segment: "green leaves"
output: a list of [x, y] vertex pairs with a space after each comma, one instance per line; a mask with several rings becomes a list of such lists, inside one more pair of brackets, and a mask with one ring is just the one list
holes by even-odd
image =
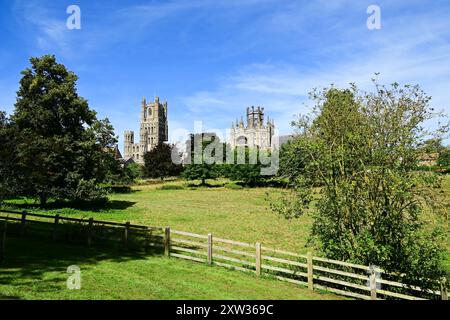
[[169, 176], [176, 176], [180, 173], [181, 169], [181, 165], [173, 162], [172, 159], [172, 152], [175, 146], [166, 144], [161, 144], [156, 146], [151, 150], [144, 155], [144, 162], [145, 164], [143, 170], [145, 176], [151, 178], [159, 178], [163, 179]]
[[[283, 148], [280, 155], [280, 174], [289, 179], [292, 194], [272, 203], [271, 207], [276, 212], [289, 219], [297, 217], [309, 207], [312, 194], [318, 194], [311, 237], [320, 244], [324, 253], [331, 258], [365, 264], [375, 264], [390, 271], [413, 274], [415, 279], [427, 277], [436, 279], [443, 273], [439, 261], [437, 239], [435, 234], [428, 236], [426, 246], [421, 239], [422, 225], [420, 218], [424, 203], [439, 203], [434, 190], [440, 186], [435, 175], [428, 176], [414, 171], [417, 161], [417, 148], [429, 134], [422, 127], [424, 122], [434, 116], [428, 110], [429, 98], [416, 86], [401, 87], [397, 84], [387, 87], [376, 84], [376, 93], [359, 92], [356, 86], [343, 90], [333, 88], [313, 92], [311, 96], [317, 103], [311, 115], [301, 117], [299, 121], [294, 122], [298, 130], [298, 136]], [[417, 261], [427, 261], [431, 261], [426, 268], [421, 269]]]
[[[14, 143], [16, 150], [17, 159], [14, 170], [17, 195], [39, 197], [43, 206], [49, 197], [64, 199], [79, 200], [85, 196], [89, 199], [96, 198], [97, 191], [95, 185], [103, 181], [110, 172], [120, 170], [119, 164], [109, 150], [117, 141], [111, 125], [108, 120], [97, 120], [95, 111], [89, 109], [88, 102], [77, 94], [76, 86], [77, 76], [72, 72], [67, 70], [64, 65], [57, 63], [55, 56], [48, 55], [38, 58], [30, 58], [31, 67], [24, 70], [17, 96], [17, 100], [11, 120], [15, 132]], [[77, 177], [78, 182], [74, 183], [72, 177]]]

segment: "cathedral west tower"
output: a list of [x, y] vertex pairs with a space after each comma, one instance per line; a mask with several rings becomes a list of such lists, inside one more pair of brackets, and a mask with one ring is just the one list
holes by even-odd
[[155, 97], [154, 102], [147, 103], [145, 98], [142, 99], [141, 105], [140, 128], [139, 143], [134, 142], [134, 131], [126, 131], [124, 135], [124, 158], [127, 160], [132, 158], [135, 163], [143, 164], [144, 162], [143, 157], [145, 153], [151, 150], [156, 146], [165, 142], [168, 141], [168, 127], [167, 106], [167, 102], [161, 103], [160, 104], [159, 97]]

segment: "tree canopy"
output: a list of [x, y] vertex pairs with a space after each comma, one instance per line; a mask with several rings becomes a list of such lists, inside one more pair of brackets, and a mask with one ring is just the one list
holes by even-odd
[[76, 87], [77, 76], [63, 65], [58, 63], [53, 55], [46, 55], [39, 58], [30, 58], [31, 67], [23, 70], [14, 111], [11, 119], [15, 134], [14, 141], [16, 148], [17, 160], [15, 170], [18, 174], [15, 182], [18, 186], [18, 194], [40, 198], [41, 205], [45, 205], [49, 197], [77, 200], [84, 199], [94, 199], [102, 197], [102, 192], [97, 185], [104, 180], [111, 170], [119, 170], [118, 163], [114, 158], [114, 154], [108, 151], [117, 141], [113, 129], [108, 119], [98, 120], [96, 116], [96, 112], [90, 109], [86, 100], [78, 95]]
[[172, 152], [175, 146], [167, 144], [159, 144], [152, 149], [148, 152], [144, 154], [144, 176], [150, 178], [160, 178], [162, 181], [165, 177], [174, 176], [179, 174], [181, 170], [181, 165], [173, 162], [172, 157]]
[[[426, 286], [422, 279], [438, 279], [443, 273], [439, 255], [441, 250], [435, 233], [424, 233], [421, 216], [425, 202], [438, 211], [436, 204], [441, 203], [435, 198], [440, 194], [434, 191], [440, 184], [437, 175], [416, 172], [418, 148], [430, 134], [423, 127], [424, 122], [434, 117], [428, 106], [430, 99], [416, 86], [401, 87], [397, 84], [387, 87], [376, 84], [375, 93], [360, 92], [354, 84], [350, 89], [341, 90], [334, 87], [311, 93], [311, 98], [317, 103], [312, 113], [301, 117], [292, 123], [298, 130], [297, 138], [283, 149], [280, 162], [281, 173], [290, 180], [292, 193], [272, 202], [272, 209], [289, 219], [302, 215], [310, 206], [314, 198], [317, 202], [313, 215], [314, 219], [311, 240], [330, 258], [364, 264], [374, 264], [393, 272], [407, 273], [410, 281]], [[313, 197], [314, 192], [320, 195]]]

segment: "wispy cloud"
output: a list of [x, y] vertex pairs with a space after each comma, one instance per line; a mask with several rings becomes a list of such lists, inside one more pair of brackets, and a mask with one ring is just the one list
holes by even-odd
[[47, 6], [43, 5], [43, 3], [35, 0], [15, 0], [13, 7], [13, 13], [18, 23], [28, 29], [35, 37], [36, 44], [42, 51], [50, 51], [55, 49], [67, 55], [71, 50], [71, 36], [69, 31], [66, 27], [66, 19], [68, 17], [64, 15], [65, 12], [56, 13]]
[[[83, 85], [96, 99], [102, 114], [110, 114], [119, 132], [138, 124], [138, 115], [126, 116], [141, 96], [151, 94], [157, 89], [162, 97], [169, 100], [171, 126], [191, 127], [194, 120], [202, 120], [210, 128], [228, 128], [233, 120], [243, 114], [247, 106], [256, 105], [264, 106], [267, 114], [274, 118], [281, 133], [291, 132], [289, 124], [295, 114], [308, 111], [308, 93], [312, 88], [333, 85], [344, 87], [353, 81], [365, 90], [371, 88], [371, 79], [376, 71], [381, 73], [380, 81], [388, 83], [393, 82], [419, 84], [433, 97], [432, 104], [450, 112], [450, 22], [446, 11], [437, 6], [449, 7], [444, 0], [435, 0], [432, 4], [421, 0], [411, 0], [407, 2], [379, 0], [382, 12], [382, 30], [370, 31], [366, 28], [366, 9], [373, 1], [329, 0], [302, 1], [280, 0], [214, 0], [126, 1], [118, 6], [116, 2], [91, 2], [80, 0], [82, 10], [83, 28], [80, 32], [71, 32], [65, 28], [66, 13], [57, 2], [30, 0], [15, 0], [14, 13], [17, 21], [23, 25], [22, 34], [40, 50], [53, 52], [64, 58], [85, 75]], [[36, 48], [27, 48], [34, 54]]]
[[[386, 30], [377, 34], [363, 29], [352, 31], [353, 41], [347, 44], [348, 55], [338, 56], [314, 67], [281, 61], [253, 64], [243, 67], [233, 74], [229, 75], [213, 91], [201, 93], [212, 99], [217, 99], [226, 102], [214, 107], [242, 115], [247, 105], [260, 104], [266, 107], [267, 112], [273, 114], [282, 133], [289, 132], [289, 124], [294, 114], [307, 112], [307, 96], [309, 91], [316, 87], [326, 87], [332, 84], [345, 88], [352, 82], [367, 90], [373, 89], [371, 80], [375, 73], [381, 72], [380, 81], [386, 83], [398, 82], [405, 84], [418, 84], [433, 97], [431, 105], [450, 113], [450, 56], [450, 22], [443, 13], [434, 12], [430, 13], [417, 13], [384, 20]], [[346, 45], [339, 43], [327, 43], [327, 52], [345, 52]], [[196, 93], [186, 99], [192, 105], [203, 105]], [[404, 28], [411, 20], [417, 23], [414, 27]], [[354, 52], [353, 47], [359, 44], [361, 50]], [[324, 44], [330, 39], [323, 39]], [[210, 121], [217, 123], [217, 118]]]

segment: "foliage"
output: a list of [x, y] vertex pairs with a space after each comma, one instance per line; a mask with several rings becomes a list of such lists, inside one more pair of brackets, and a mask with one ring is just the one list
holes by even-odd
[[441, 167], [450, 167], [450, 147], [445, 147], [440, 151], [438, 159], [438, 165]]
[[14, 175], [18, 172], [15, 170], [16, 164], [16, 156], [14, 140], [15, 134], [12, 125], [10, 121], [7, 117], [5, 112], [0, 111], [0, 201], [5, 198], [14, 194], [15, 185], [14, 182]]
[[142, 168], [139, 164], [135, 163], [131, 163], [125, 167], [126, 175], [131, 181], [133, 181], [142, 176], [143, 172]]
[[[261, 168], [260, 155], [262, 151], [255, 149], [251, 149], [247, 147], [237, 147], [233, 152], [234, 159], [233, 164], [227, 164], [221, 165], [221, 172], [223, 176], [230, 179], [235, 181], [239, 181], [243, 182], [246, 186], [253, 186], [261, 184], [266, 178], [261, 174]], [[239, 154], [241, 154], [242, 159], [238, 162]]]
[[450, 172], [450, 166], [441, 166], [437, 165], [429, 166], [424, 165], [420, 166], [417, 166], [416, 170], [421, 171], [434, 172], [440, 174], [449, 174]]
[[435, 153], [439, 153], [444, 148], [442, 144], [442, 140], [440, 137], [438, 137], [427, 139], [420, 144], [418, 149], [423, 153], [428, 153], [426, 154]]
[[150, 178], [159, 178], [162, 180], [166, 177], [179, 175], [181, 170], [181, 166], [179, 163], [175, 163], [172, 159], [172, 151], [176, 151], [174, 145], [164, 144], [159, 144], [151, 150], [144, 155], [144, 162], [145, 164], [143, 170], [145, 177]]
[[215, 179], [220, 176], [220, 172], [215, 158], [216, 154], [215, 151], [223, 146], [217, 141], [212, 141], [202, 141], [202, 145], [200, 150], [192, 150], [190, 160], [191, 158], [193, 163], [185, 165], [181, 175], [184, 178], [188, 180], [201, 180], [201, 184], [202, 186], [206, 185], [206, 179]]
[[139, 164], [133, 163], [127, 165], [123, 165], [118, 162], [114, 160], [115, 166], [111, 166], [105, 180], [106, 183], [111, 186], [115, 186], [130, 185], [136, 182], [137, 179], [142, 176], [142, 168]]
[[215, 179], [218, 177], [218, 173], [216, 165], [212, 164], [208, 164], [204, 162], [191, 164], [186, 165], [182, 173], [182, 177], [188, 180], [201, 180], [201, 185], [206, 185], [206, 179]]
[[64, 192], [64, 196], [72, 200], [77, 203], [89, 202], [92, 203], [103, 203], [107, 202], [107, 193], [106, 189], [100, 186], [96, 183], [95, 179], [86, 180], [78, 175], [73, 173], [69, 173], [66, 179], [68, 183], [68, 188]]
[[121, 169], [110, 149], [117, 141], [108, 119], [98, 120], [95, 111], [89, 109], [87, 101], [78, 95], [76, 88], [77, 76], [72, 72], [67, 70], [64, 65], [57, 63], [54, 56], [47, 55], [40, 58], [30, 58], [31, 66], [23, 71], [14, 112], [11, 118], [14, 128], [17, 159], [15, 183], [18, 187], [17, 193], [24, 196], [38, 197], [44, 207], [49, 197], [77, 200], [86, 196], [86, 199], [96, 199], [100, 196], [97, 184], [103, 182], [112, 171]]
[[[440, 261], [441, 250], [436, 233], [428, 234], [424, 240], [421, 216], [425, 202], [438, 212], [445, 209], [438, 206], [443, 201], [435, 198], [441, 194], [434, 191], [440, 186], [439, 176], [415, 171], [417, 164], [417, 150], [429, 134], [422, 127], [423, 122], [436, 116], [428, 109], [429, 98], [416, 86], [401, 87], [397, 84], [387, 87], [376, 84], [376, 93], [363, 93], [352, 84], [351, 89], [341, 90], [333, 88], [311, 92], [311, 98], [317, 102], [312, 114], [301, 117], [293, 123], [298, 130], [298, 136], [285, 150], [281, 161], [282, 173], [290, 179], [292, 193], [271, 205], [273, 210], [290, 219], [300, 216], [317, 199], [311, 238], [320, 246], [322, 251], [330, 258], [364, 264], [374, 264], [393, 272], [406, 273], [412, 282], [424, 286], [423, 278], [438, 279], [443, 273]], [[417, 262], [426, 262], [426, 267]], [[317, 192], [320, 197], [312, 197]]]

